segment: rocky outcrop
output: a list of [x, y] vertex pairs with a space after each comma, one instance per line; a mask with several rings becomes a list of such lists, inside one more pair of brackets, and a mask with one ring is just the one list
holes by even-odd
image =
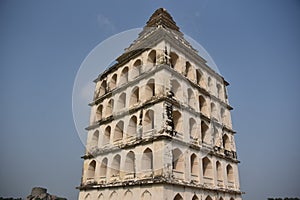
[[66, 198], [56, 197], [58, 196], [48, 194], [47, 191], [47, 189], [39, 187], [34, 187], [32, 190], [30, 195], [28, 196], [27, 196], [26, 200], [67, 200]]

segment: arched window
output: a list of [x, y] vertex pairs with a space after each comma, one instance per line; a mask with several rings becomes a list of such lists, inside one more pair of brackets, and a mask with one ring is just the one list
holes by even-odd
[[176, 80], [172, 80], [171, 83], [171, 90], [174, 95], [174, 97], [178, 100], [182, 100], [183, 93], [180, 85], [178, 81]]
[[196, 71], [197, 84], [201, 86], [199, 87], [205, 88], [205, 83], [204, 79], [203, 74], [198, 68]]
[[137, 133], [137, 118], [136, 116], [132, 116], [129, 121], [127, 132], [127, 137], [136, 137]]
[[147, 131], [154, 129], [154, 111], [152, 110], [148, 110], [145, 114], [143, 125], [143, 128], [144, 132]]
[[195, 195], [197, 194], [195, 194], [192, 199], [193, 200], [199, 200], [199, 198]]
[[192, 81], [196, 80], [195, 79], [194, 69], [190, 63], [191, 62], [186, 62], [186, 70], [187, 78]]
[[222, 186], [223, 179], [222, 166], [220, 162], [218, 161], [216, 162], [216, 166], [217, 176], [218, 186]]
[[107, 92], [107, 83], [104, 79], [101, 84], [99, 93], [99, 97], [103, 95]]
[[184, 158], [182, 152], [177, 148], [172, 151], [172, 164], [173, 170], [177, 171], [178, 172], [184, 172]]
[[124, 69], [122, 70], [120, 79], [119, 84], [120, 85], [124, 84], [128, 82], [128, 71], [129, 71], [128, 67], [124, 67]]
[[174, 200], [183, 200], [183, 197], [178, 193], [174, 198]]
[[112, 89], [116, 88], [117, 82], [117, 74], [115, 74], [112, 76], [109, 86], [110, 84], [110, 90], [114, 90]]
[[102, 119], [103, 105], [99, 105], [97, 108], [96, 113], [96, 121], [98, 121]]
[[126, 104], [126, 93], [122, 93], [119, 97], [118, 102], [118, 109], [122, 109], [125, 108]]
[[193, 153], [190, 158], [191, 164], [191, 175], [195, 177], [198, 177], [199, 175], [199, 167], [198, 156], [197, 158], [196, 154]]
[[111, 115], [112, 115], [113, 111], [114, 101], [113, 99], [110, 99], [108, 102], [106, 109], [106, 115], [107, 117]]
[[208, 77], [208, 90], [211, 91], [212, 82], [211, 77]]
[[123, 121], [119, 121], [116, 126], [115, 128], [113, 141], [116, 142], [121, 141], [123, 139], [124, 123]]
[[87, 173], [87, 181], [93, 181], [95, 176], [96, 162], [97, 161], [93, 160], [89, 163]]
[[134, 178], [135, 176], [135, 154], [131, 151], [126, 155], [125, 166], [125, 173], [131, 175], [129, 176], [133, 176], [130, 178]]
[[154, 96], [155, 96], [155, 81], [154, 79], [150, 79], [147, 83], [145, 87], [145, 93], [144, 97], [146, 101], [147, 100]]
[[234, 172], [232, 167], [229, 163], [226, 168], [227, 178], [228, 183], [230, 184], [228, 185], [233, 187], [234, 181]]
[[142, 157], [142, 170], [148, 171], [152, 171], [153, 169], [153, 154], [151, 149], [149, 148], [148, 148], [144, 150]]
[[189, 121], [189, 130], [190, 138], [194, 139], [198, 139], [197, 126], [196, 121], [192, 118], [190, 118]]
[[116, 177], [120, 175], [120, 161], [121, 159], [120, 154], [119, 156], [118, 154], [114, 156], [111, 167], [111, 171], [110, 173], [112, 177]]
[[203, 121], [201, 123], [201, 135], [202, 143], [207, 143], [207, 145], [210, 141], [209, 140], [208, 130], [209, 128], [207, 124]]
[[140, 59], [139, 59], [135, 61], [133, 65], [132, 76], [131, 74], [132, 78], [133, 78], [137, 77], [137, 75], [138, 77], [141, 71], [141, 69], [142, 63]]
[[141, 196], [141, 199], [144, 200], [151, 200], [152, 198], [152, 196], [150, 192], [146, 190], [146, 192], [145, 190]]
[[101, 193], [98, 197], [97, 199], [100, 200], [104, 200], [104, 195]]
[[212, 117], [216, 118], [217, 117], [216, 114], [216, 107], [214, 103], [211, 103], [211, 119]]
[[199, 109], [201, 113], [207, 115], [207, 104], [205, 99], [201, 94], [199, 97]]
[[148, 54], [148, 60], [147, 60], [149, 65], [151, 66], [155, 66], [156, 64], [156, 52], [157, 51], [153, 50]]
[[118, 200], [118, 193], [115, 191], [113, 191], [110, 196], [109, 199], [110, 200]]
[[107, 174], [107, 170], [108, 160], [107, 158], [104, 158], [101, 163], [100, 168], [100, 178], [106, 178]]
[[109, 126], [107, 126], [104, 132], [103, 137], [102, 144], [105, 145], [106, 145], [110, 143], [111, 131], [111, 127]]
[[225, 134], [222, 136], [223, 148], [224, 148], [229, 151], [231, 150], [231, 147], [229, 138], [227, 134]]
[[131, 93], [130, 99], [129, 106], [132, 106], [139, 102], [139, 87], [135, 86], [137, 87], [134, 87]]
[[84, 199], [86, 200], [90, 199], [90, 194], [88, 193], [85, 197]]
[[208, 196], [204, 199], [207, 200], [211, 200], [213, 199], [209, 196]]
[[195, 96], [193, 90], [189, 88], [188, 91], [188, 104], [191, 108], [195, 109], [196, 107], [196, 103]]
[[127, 190], [124, 195], [124, 200], [132, 200], [133, 199], [133, 195], [131, 191], [129, 190]]
[[219, 84], [217, 84], [217, 90], [218, 98], [222, 99], [223, 98], [222, 89], [221, 85]]
[[206, 157], [202, 159], [203, 176], [203, 177], [207, 179], [212, 179], [213, 177], [212, 164], [210, 160]]
[[176, 53], [172, 52], [170, 54], [170, 63], [171, 67], [175, 69], [176, 70], [178, 66], [177, 65], [178, 55]]
[[231, 197], [230, 200], [234, 200], [235, 199]]
[[174, 128], [177, 133], [181, 133], [182, 135], [182, 120], [181, 113], [178, 111], [173, 111], [173, 118]]
[[90, 146], [91, 148], [99, 146], [98, 145], [99, 136], [99, 132], [97, 129], [93, 134], [91, 140]]

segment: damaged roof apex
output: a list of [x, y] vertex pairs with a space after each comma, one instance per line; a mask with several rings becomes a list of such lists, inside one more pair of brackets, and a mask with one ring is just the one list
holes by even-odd
[[169, 14], [165, 8], [160, 8], [155, 11], [147, 22], [146, 25], [146, 27], [156, 27], [161, 26], [165, 28], [169, 28], [171, 29], [179, 32], [179, 28], [176, 24], [176, 23], [173, 19], [171, 15]]

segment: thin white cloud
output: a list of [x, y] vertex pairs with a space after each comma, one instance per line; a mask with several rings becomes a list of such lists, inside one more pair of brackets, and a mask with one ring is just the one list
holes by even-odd
[[99, 25], [101, 29], [103, 29], [108, 32], [113, 33], [116, 31], [116, 27], [114, 23], [107, 17], [101, 14], [99, 14], [97, 15], [97, 19], [98, 25]]

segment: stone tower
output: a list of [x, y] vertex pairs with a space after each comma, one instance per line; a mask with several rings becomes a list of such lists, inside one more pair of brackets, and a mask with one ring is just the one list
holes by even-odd
[[82, 180], [79, 196], [80, 200], [108, 199], [166, 200], [241, 200], [241, 195], [238, 172], [238, 163], [234, 139], [235, 132], [232, 128], [230, 113], [231, 107], [228, 102], [226, 88], [228, 84], [221, 75], [208, 66], [206, 60], [202, 58], [184, 37], [180, 30], [166, 9], [160, 8], [154, 12], [137, 39], [116, 59], [117, 63], [110, 67], [97, 77], [94, 99], [90, 104], [91, 108], [90, 124], [87, 128], [88, 132], [86, 153], [83, 157], [84, 161]]

